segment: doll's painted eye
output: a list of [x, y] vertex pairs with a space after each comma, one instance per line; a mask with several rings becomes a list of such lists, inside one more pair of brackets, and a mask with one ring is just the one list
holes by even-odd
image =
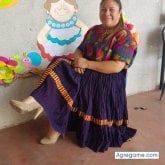
[[29, 58], [25, 58], [21, 61], [24, 62], [30, 62], [30, 59]]

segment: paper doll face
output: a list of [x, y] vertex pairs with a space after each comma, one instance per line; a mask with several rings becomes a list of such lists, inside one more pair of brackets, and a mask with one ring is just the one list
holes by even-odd
[[51, 3], [50, 14], [54, 19], [60, 22], [63, 22], [68, 20], [73, 16], [76, 11], [76, 10], [73, 5], [72, 5], [68, 3], [64, 0], [61, 0], [55, 3]]

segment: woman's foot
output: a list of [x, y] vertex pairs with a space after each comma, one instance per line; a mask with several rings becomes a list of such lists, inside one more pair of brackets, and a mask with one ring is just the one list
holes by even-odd
[[34, 100], [28, 99], [32, 101], [28, 101], [24, 100], [25, 101], [10, 100], [10, 103], [14, 109], [18, 112], [22, 114], [24, 114], [28, 112], [30, 112], [34, 110], [36, 110], [36, 115], [35, 113], [34, 119], [36, 119], [43, 111], [43, 107], [37, 102], [33, 99]]
[[51, 144], [55, 144], [56, 143], [58, 139], [61, 134], [57, 132], [56, 133], [56, 134], [50, 137], [47, 137], [47, 136], [41, 139], [40, 142], [41, 144], [46, 145]]
[[60, 136], [61, 134], [53, 129], [50, 125], [49, 128], [49, 129], [46, 137], [45, 137], [40, 140], [40, 144], [46, 145], [49, 144], [55, 144]]

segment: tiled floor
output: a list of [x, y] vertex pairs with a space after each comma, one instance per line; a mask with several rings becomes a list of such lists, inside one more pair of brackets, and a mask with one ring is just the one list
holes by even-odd
[[[159, 102], [160, 91], [152, 91], [150, 92], [144, 93], [131, 96], [128, 97], [129, 121], [130, 126], [137, 129], [138, 131], [134, 139], [130, 142], [125, 143], [121, 148], [109, 148], [109, 150], [104, 153], [95, 153], [91, 150], [87, 148], [81, 148], [77, 145], [74, 133], [68, 133], [64, 139], [60, 138], [55, 145], [48, 145], [43, 146], [38, 143], [39, 139], [45, 134], [46, 130], [47, 122], [44, 116], [34, 121], [29, 122], [21, 125], [6, 129], [0, 130], [0, 165], [101, 165], [165, 165], [165, 128], [164, 130], [165, 123], [165, 96]], [[159, 152], [161, 157], [157, 160], [115, 160], [115, 151], [121, 151], [130, 152], [134, 151], [155, 152]], [[143, 107], [148, 108], [145, 110], [135, 110], [134, 107]]]

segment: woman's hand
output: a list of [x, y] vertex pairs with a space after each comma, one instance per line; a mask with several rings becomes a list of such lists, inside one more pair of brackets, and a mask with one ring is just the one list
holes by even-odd
[[80, 58], [75, 58], [73, 62], [73, 67], [74, 65], [75, 72], [77, 72], [81, 74], [83, 74], [84, 73], [86, 68], [88, 67], [88, 62], [90, 62], [86, 59], [82, 57], [78, 57]]
[[85, 70], [85, 69], [77, 67], [74, 67], [75, 72], [79, 73], [80, 74], [84, 74]]
[[85, 69], [88, 68], [89, 63], [88, 65], [89, 62], [90, 61], [85, 58], [82, 57], [75, 59], [74, 64], [75, 68], [76, 67]]
[[74, 61], [72, 63], [73, 66], [75, 71], [76, 72], [80, 74], [84, 74], [85, 70], [86, 66], [85, 68], [85, 60], [87, 59], [83, 58], [83, 56], [82, 52], [78, 49], [77, 48], [74, 54]]

